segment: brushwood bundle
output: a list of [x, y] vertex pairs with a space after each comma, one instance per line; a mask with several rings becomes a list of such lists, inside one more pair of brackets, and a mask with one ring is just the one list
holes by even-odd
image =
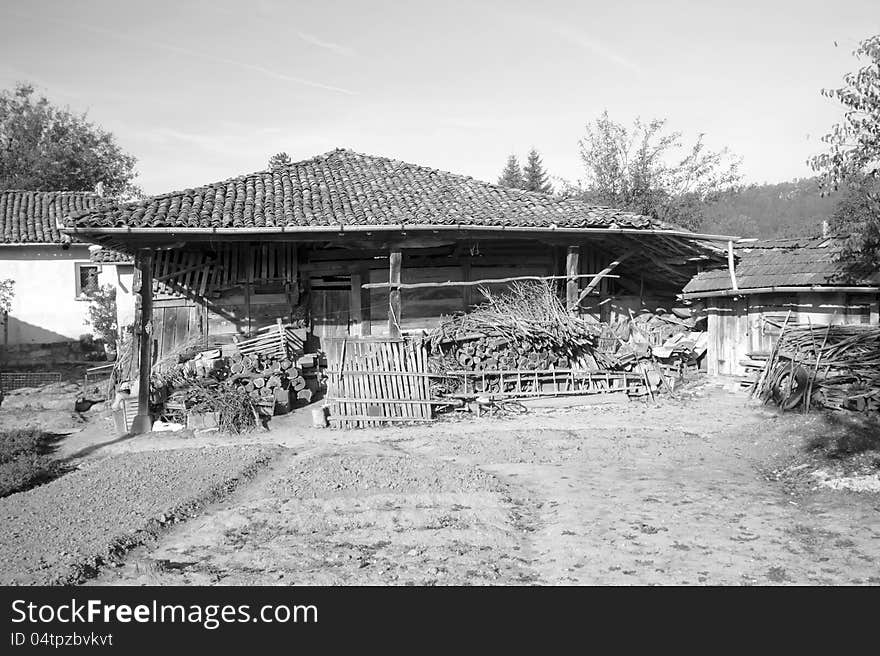
[[191, 412], [195, 413], [216, 415], [218, 428], [222, 431], [237, 434], [249, 431], [255, 428], [258, 424], [262, 409], [257, 401], [240, 387], [232, 386], [208, 379], [202, 379], [193, 382], [191, 386], [185, 391], [185, 401], [187, 409]]
[[862, 411], [880, 411], [880, 327], [857, 325], [801, 325], [789, 326], [780, 334], [776, 357], [768, 361], [756, 391], [761, 398], [772, 399], [787, 409], [795, 408], [805, 397], [810, 404], [833, 409], [848, 409]]
[[600, 333], [599, 327], [570, 313], [559, 298], [553, 284], [547, 281], [514, 282], [503, 292], [496, 293], [484, 288], [479, 289], [487, 300], [469, 312], [456, 315], [444, 322], [429, 335], [433, 367], [438, 371], [460, 369], [476, 371], [503, 369], [519, 369], [538, 370], [550, 367], [567, 367], [586, 354], [594, 353], [598, 344]]

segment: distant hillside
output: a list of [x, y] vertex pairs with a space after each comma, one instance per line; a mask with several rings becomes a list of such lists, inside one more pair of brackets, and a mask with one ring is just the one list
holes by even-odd
[[838, 198], [837, 193], [826, 197], [820, 196], [817, 178], [807, 178], [788, 182], [748, 186], [736, 192], [730, 192], [706, 209], [706, 220], [701, 231], [722, 234], [733, 234], [744, 237], [778, 238], [811, 236], [821, 234], [822, 221], [829, 218], [835, 208]]

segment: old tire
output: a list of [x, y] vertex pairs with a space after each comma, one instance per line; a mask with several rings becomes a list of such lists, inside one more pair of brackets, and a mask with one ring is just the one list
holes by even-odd
[[771, 392], [773, 400], [782, 410], [791, 410], [798, 406], [804, 398], [809, 378], [808, 371], [801, 366], [788, 363], [776, 368], [774, 372], [773, 382]]

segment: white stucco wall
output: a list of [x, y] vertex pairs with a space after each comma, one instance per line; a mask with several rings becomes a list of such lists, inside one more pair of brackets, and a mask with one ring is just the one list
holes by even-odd
[[89, 302], [76, 299], [76, 262], [89, 262], [88, 247], [76, 245], [65, 250], [59, 245], [47, 246], [0, 246], [0, 279], [12, 278], [15, 282], [14, 292], [6, 335], [8, 344], [27, 343], [44, 343], [76, 339], [90, 330], [85, 324]]
[[[87, 245], [73, 245], [65, 250], [58, 246], [0, 246], [0, 279], [12, 278], [15, 282], [13, 299], [6, 332], [6, 343], [10, 344], [55, 342], [76, 339], [92, 330], [85, 322], [88, 315], [89, 301], [76, 298], [76, 263], [89, 263], [89, 251]], [[117, 323], [122, 326], [133, 323], [134, 301], [131, 291], [133, 269], [132, 265], [99, 264], [99, 284], [117, 287]]]
[[112, 264], [102, 264], [98, 282], [102, 286], [110, 284], [116, 287], [117, 318], [117, 326], [121, 328], [134, 323], [134, 311], [135, 303], [132, 288], [134, 268], [131, 264], [116, 265]]

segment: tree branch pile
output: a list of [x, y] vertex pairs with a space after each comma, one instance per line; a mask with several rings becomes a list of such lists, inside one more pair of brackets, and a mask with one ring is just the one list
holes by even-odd
[[880, 411], [880, 328], [875, 326], [849, 325], [817, 326], [791, 326], [781, 335], [778, 346], [779, 360], [768, 364], [773, 369], [760, 381], [759, 396], [765, 400], [772, 399], [787, 409], [797, 406], [806, 397], [812, 405], [833, 409], [847, 409], [859, 411]]

